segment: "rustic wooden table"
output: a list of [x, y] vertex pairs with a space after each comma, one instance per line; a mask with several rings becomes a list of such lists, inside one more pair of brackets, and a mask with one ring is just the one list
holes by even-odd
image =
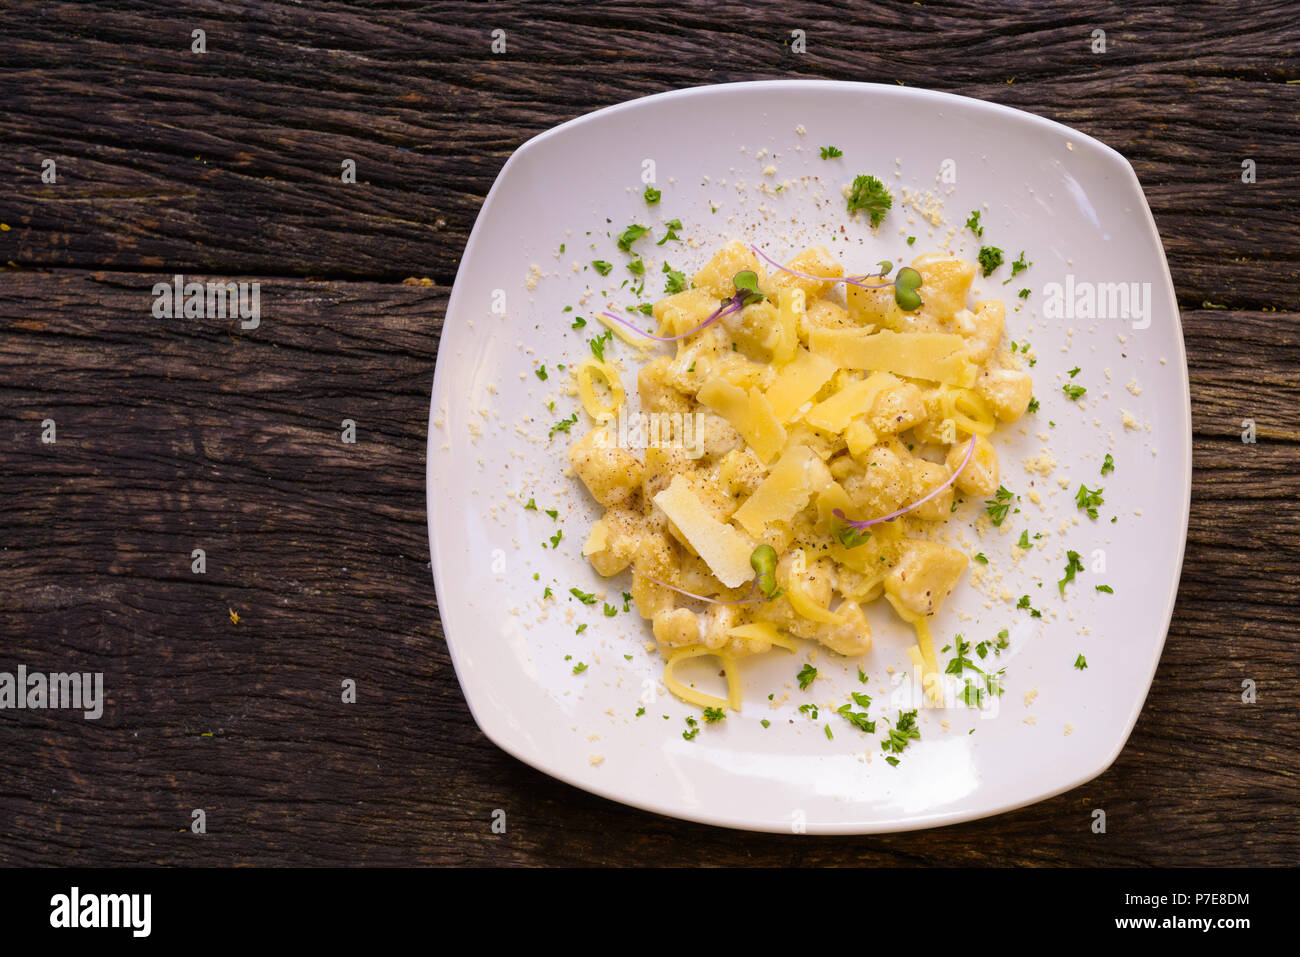
[[[1300, 16], [1289, 0], [1195, 8], [1057, 0], [1019, 9], [970, 1], [853, 8], [795, 0], [762, 11], [732, 2], [326, 4], [149, 0], [6, 4], [0, 50], [0, 125], [5, 183], [0, 200], [0, 514], [0, 669], [104, 671], [108, 703], [99, 722], [65, 712], [0, 711], [0, 864], [117, 864], [1276, 864], [1300, 860], [1297, 773], [1300, 383], [1300, 220], [1297, 209]], [[1134, 734], [1113, 768], [1086, 786], [1019, 812], [931, 832], [847, 840], [742, 834], [658, 818], [573, 790], [503, 755], [474, 727], [448, 660], [429, 574], [424, 479], [428, 397], [446, 298], [478, 207], [506, 158], [527, 138], [573, 116], [641, 95], [698, 84], [783, 76], [898, 82], [997, 101], [1067, 123], [1115, 147], [1133, 162], [1154, 211], [1179, 293], [1193, 390], [1195, 484], [1182, 587], [1160, 670]], [[263, 324], [153, 318], [151, 285], [174, 275], [261, 281]], [[358, 681], [357, 704], [339, 704], [340, 679]], [[340, 183], [342, 160], [355, 159], [359, 186]], [[1093, 807], [1108, 811], [1107, 834], [1090, 833]], [[807, 52], [790, 51], [790, 30], [806, 30]], [[356, 421], [357, 443], [340, 442], [341, 420]], [[508, 811], [507, 834], [490, 829], [495, 808]], [[1240, 441], [1245, 418], [1257, 422], [1258, 443]], [[192, 810], [205, 810], [207, 834], [191, 832]], [[1242, 160], [1256, 161], [1257, 182], [1242, 183]], [[1107, 52], [1092, 52], [1092, 30], [1105, 29]], [[506, 31], [506, 52], [491, 52], [493, 29]], [[1256, 682], [1257, 701], [1242, 703], [1243, 679]], [[190, 570], [201, 547], [207, 573]]]

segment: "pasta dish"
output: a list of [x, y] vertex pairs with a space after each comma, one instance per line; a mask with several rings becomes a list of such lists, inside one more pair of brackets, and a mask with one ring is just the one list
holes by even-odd
[[[873, 274], [851, 276], [823, 246], [811, 247], [780, 264], [756, 247], [734, 241], [718, 250], [687, 287], [653, 304], [654, 335], [609, 312], [602, 318], [611, 332], [641, 347], [635, 386], [640, 408], [636, 441], [629, 440], [626, 388], [615, 364], [593, 353], [573, 368], [580, 400], [593, 425], [567, 452], [572, 469], [604, 511], [586, 539], [582, 555], [606, 578], [631, 571], [631, 596], [665, 660], [664, 683], [675, 695], [697, 706], [740, 709], [739, 659], [810, 639], [843, 656], [861, 656], [873, 646], [864, 606], [883, 599], [915, 634], [909, 653], [928, 696], [938, 695], [940, 670], [928, 623], [960, 580], [970, 557], [935, 534], [955, 513], [957, 496], [992, 496], [999, 487], [999, 462], [990, 437], [999, 423], [1016, 422], [1030, 403], [1032, 382], [1002, 348], [1005, 307], [997, 298], [968, 303], [976, 265], [944, 254], [922, 255], [896, 273], [888, 260]], [[719, 659], [729, 688], [725, 699], [694, 689], [674, 675], [681, 661], [704, 656]], [[672, 354], [652, 354], [657, 342]]]

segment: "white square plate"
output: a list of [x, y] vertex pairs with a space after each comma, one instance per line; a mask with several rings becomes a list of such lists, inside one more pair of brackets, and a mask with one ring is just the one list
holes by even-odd
[[[451, 296], [437, 359], [428, 447], [428, 504], [432, 565], [442, 619], [457, 673], [474, 718], [490, 740], [524, 762], [587, 791], [666, 815], [731, 827], [783, 832], [868, 833], [929, 827], [991, 815], [1055, 795], [1101, 774], [1118, 755], [1143, 705], [1169, 626], [1182, 562], [1190, 496], [1190, 404], [1180, 320], [1162, 246], [1136, 176], [1121, 155], [1083, 134], [1033, 115], [972, 99], [894, 86], [779, 80], [690, 89], [628, 102], [566, 123], [527, 142], [505, 164], [474, 226]], [[1005, 249], [1008, 264], [1023, 249], [1033, 266], [1006, 286], [1008, 267], [976, 283], [976, 293], [1005, 298], [1008, 338], [1032, 343], [1039, 412], [995, 433], [1006, 486], [1021, 495], [1018, 512], [981, 540], [973, 528], [983, 504], [968, 501], [953, 518], [969, 546], [991, 559], [976, 585], [969, 570], [932, 626], [937, 647], [961, 633], [974, 644], [1007, 628], [1011, 646], [990, 664], [1007, 669], [997, 709], [920, 710], [920, 733], [896, 768], [883, 761], [878, 735], [863, 735], [833, 712], [859, 685], [856, 661], [816, 652], [820, 678], [804, 693], [793, 679], [813, 644], [796, 658], [780, 651], [742, 663], [746, 707], [686, 741], [684, 718], [699, 712], [661, 691], [662, 660], [644, 647], [650, 626], [633, 612], [610, 617], [569, 597], [570, 587], [601, 593], [621, 610], [630, 575], [601, 580], [579, 553], [598, 508], [565, 470], [567, 445], [590, 426], [581, 414], [572, 436], [547, 434], [551, 425], [579, 408], [556, 365], [586, 355], [596, 309], [634, 305], [615, 238], [630, 222], [652, 225], [655, 233], [637, 245], [648, 265], [647, 299], [659, 298], [664, 260], [691, 275], [724, 240], [743, 237], [780, 259], [808, 243], [826, 243], [853, 272], [945, 247], [973, 261], [981, 241], [962, 225], [972, 210], [981, 210], [985, 242]], [[874, 718], [893, 717], [907, 703], [910, 629], [886, 610], [871, 616], [876, 647], [863, 659]], [[846, 214], [841, 190], [858, 173], [874, 173], [894, 192], [894, 207], [877, 233]], [[1138, 283], [1128, 319], [1104, 286], [1089, 315], [1084, 290], [1117, 283]], [[1074, 504], [1079, 483], [1104, 487], [1105, 504], [1092, 522]], [[1080, 553], [1086, 570], [1058, 596], [1067, 548]], [[647, 207], [642, 196], [645, 163], [652, 160], [661, 203]], [[635, 393], [634, 349], [614, 340], [630, 393]], [[683, 242], [655, 246], [672, 218], [681, 219]], [[1045, 536], [1019, 558], [1013, 545], [1023, 530]], [[1068, 289], [1073, 303], [1047, 315], [1046, 300]], [[1077, 404], [1061, 392], [1067, 382], [1089, 390]], [[615, 264], [606, 280], [587, 265], [598, 258]], [[823, 708], [816, 723], [796, 709], [809, 701]], [[819, 146], [841, 148], [843, 158], [822, 160]], [[1024, 593], [1043, 618], [1015, 608]], [[1030, 461], [1052, 466], [1049, 475], [1023, 468]], [[1115, 472], [1098, 471], [1109, 451]]]

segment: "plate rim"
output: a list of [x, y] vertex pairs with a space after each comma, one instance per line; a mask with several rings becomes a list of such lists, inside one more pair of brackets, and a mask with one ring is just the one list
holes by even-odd
[[1146, 704], [1167, 641], [1181, 581], [1190, 519], [1193, 447], [1190, 382], [1180, 310], [1164, 246], [1140, 180], [1130, 162], [1119, 151], [1088, 134], [1037, 114], [980, 98], [921, 88], [855, 81], [808, 79], [773, 79], [699, 85], [640, 96], [577, 116], [530, 137], [514, 150], [500, 169], [476, 216], [459, 263], [440, 329], [431, 395], [426, 446], [426, 518], [436, 605], [445, 641], [464, 700], [477, 727], [498, 748], [541, 773], [596, 796], [663, 817], [736, 830], [765, 833], [791, 833], [790, 823], [729, 818], [692, 807], [666, 808], [569, 773], [521, 747], [493, 723], [466, 690], [464, 664], [441, 613], [441, 571], [434, 516], [435, 447], [437, 400], [444, 375], [443, 348], [447, 318], [455, 314], [462, 291], [460, 267], [474, 255], [484, 215], [514, 164], [537, 144], [612, 114], [635, 109], [666, 99], [690, 99], [725, 91], [834, 88], [973, 109], [1068, 136], [1105, 156], [1128, 174], [1125, 185], [1140, 199], [1147, 240], [1152, 241], [1163, 271], [1164, 291], [1176, 318], [1175, 340], [1183, 402], [1179, 404], [1180, 431], [1185, 438], [1180, 474], [1183, 491], [1177, 565], [1166, 600], [1163, 625], [1140, 696], [1130, 705], [1123, 731], [1109, 756], [1065, 783], [996, 807], [947, 811], [879, 821], [805, 822], [804, 834], [849, 835], [905, 832], [947, 826], [1009, 813], [1053, 798], [1083, 785], [1105, 773], [1121, 755]]

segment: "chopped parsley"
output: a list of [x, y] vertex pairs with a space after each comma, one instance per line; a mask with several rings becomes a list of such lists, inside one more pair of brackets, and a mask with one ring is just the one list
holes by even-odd
[[592, 267], [602, 276], [608, 276], [613, 267], [611, 263], [601, 260], [595, 260], [591, 262]]
[[863, 174], [856, 177], [847, 200], [847, 211], [851, 214], [861, 210], [868, 213], [872, 227], [878, 227], [885, 215], [892, 206], [892, 198], [882, 182], [873, 176]]
[[820, 148], [820, 157], [824, 160], [841, 157], [843, 153], [841, 150], [834, 146], [824, 146]]
[[761, 719], [760, 723], [765, 729], [770, 727], [770, 721], [767, 719]]
[[[950, 660], [944, 673], [960, 676], [968, 668], [983, 675], [985, 673], [968, 656], [971, 648], [970, 643], [965, 641], [959, 633], [955, 638], [957, 656]], [[984, 654], [988, 653], [986, 648]]]
[[624, 612], [630, 612], [630, 606], [633, 596], [629, 593], [622, 593], [623, 607]]
[[552, 549], [556, 549], [563, 535], [562, 529], [557, 529], [556, 533], [549, 538]]
[[618, 613], [618, 608], [607, 603], [603, 603], [603, 614], [607, 617], [613, 617]]
[[1067, 372], [1067, 374], [1072, 378], [1073, 378], [1082, 370], [1077, 366]]
[[973, 211], [964, 225], [968, 228], [978, 237], [982, 238], [984, 230], [980, 222], [980, 210]]
[[561, 432], [568, 433], [572, 425], [577, 422], [578, 418], [576, 411], [568, 418], [562, 419], [551, 427], [548, 433], [548, 439], [552, 437], [557, 432]]
[[1022, 530], [1022, 534], [1016, 546], [1023, 550], [1030, 550], [1033, 546], [1028, 539], [1028, 534], [1027, 530]]
[[1087, 391], [1086, 387], [1078, 386], [1065, 383], [1062, 387], [1064, 394], [1073, 401], [1078, 401]]
[[828, 723], [824, 727], [825, 734], [828, 740], [833, 740], [833, 734]]
[[988, 565], [988, 558], [981, 552], [977, 552], [974, 557], [974, 560], [982, 564]]
[[549, 378], [544, 364], [537, 369], [536, 368], [535, 373], [540, 380], [545, 381]]
[[612, 340], [613, 333], [612, 329], [590, 340], [590, 349], [593, 355], [600, 361], [604, 361], [604, 348], [607, 343]]
[[1089, 489], [1082, 482], [1076, 495], [1076, 504], [1079, 509], [1085, 510], [1090, 519], [1096, 519], [1098, 515], [1098, 506], [1105, 504], [1102, 496], [1103, 488]]
[[1065, 585], [1070, 582], [1074, 581], [1076, 572], [1082, 572], [1084, 569], [1079, 559], [1080, 557], [1078, 552], [1070, 550], [1067, 553], [1067, 563], [1064, 573], [1064, 578], [1058, 581], [1058, 588], [1061, 595], [1064, 596]]
[[548, 586], [544, 587], [543, 597], [544, 599], [551, 598], [553, 594], [552, 589]]
[[1015, 495], [1000, 484], [992, 499], [985, 500], [986, 510], [994, 526], [1000, 526], [1006, 518]]
[[1088, 667], [1086, 659], [1083, 654], [1079, 654], [1074, 663], [1074, 667], [1079, 670], [1084, 670]]
[[1021, 251], [1018, 258], [1011, 263], [1011, 277], [1003, 283], [1008, 283], [1014, 277], [1034, 264], [1025, 260], [1025, 252]]
[[537, 506], [534, 497], [530, 497], [529, 501], [524, 505], [524, 509], [533, 510], [537, 510]]
[[868, 676], [859, 665], [858, 667], [858, 678], [860, 683], [866, 684], [868, 681]]
[[1019, 609], [1027, 609], [1030, 613], [1031, 617], [1042, 618], [1042, 611], [1035, 609], [1031, 606], [1028, 594], [1021, 596], [1016, 606]]
[[572, 668], [572, 674], [580, 674], [586, 671], [588, 666], [584, 662], [580, 662]]
[[703, 716], [706, 722], [711, 723], [715, 723], [724, 720], [726, 716], [725, 712], [722, 708], [712, 707], [706, 707], [703, 711]]
[[644, 260], [638, 256], [627, 264], [627, 269], [635, 275], [644, 275], [645, 269]]
[[1021, 288], [1018, 293], [1018, 297], [1022, 299], [1027, 299], [1030, 295], [1032, 291], [1028, 288]]
[[[908, 712], [900, 712], [897, 720], [889, 732], [887, 738], [881, 741], [882, 750], [889, 752], [902, 753], [911, 739], [920, 739], [920, 733], [916, 726], [916, 709]], [[897, 766], [897, 759], [887, 759], [890, 763]]]
[[1109, 594], [1114, 594], [1112, 586], [1102, 584], [1104, 585], [1096, 585], [1094, 589], [1098, 592], [1103, 592]]
[[1000, 248], [991, 246], [982, 246], [978, 253], [978, 260], [982, 270], [983, 277], [987, 277], [1004, 262], [1003, 252]]
[[574, 586], [570, 590], [570, 594], [577, 598], [583, 603], [589, 605], [595, 604], [597, 600], [596, 596], [591, 593], [584, 592]]
[[660, 201], [661, 195], [661, 191], [647, 184], [644, 193], [644, 199], [647, 205], [652, 205], [656, 204]]
[[669, 294], [679, 293], [687, 290], [690, 286], [689, 282], [682, 271], [672, 270], [668, 263], [664, 263], [662, 272], [667, 276], [664, 291]]
[[907, 245], [911, 246], [914, 245], [916, 237], [914, 236], [908, 236], [906, 240]]
[[805, 663], [800, 671], [796, 676], [798, 680], [801, 690], [806, 690], [818, 676], [818, 670], [810, 664]]
[[1100, 469], [1100, 474], [1104, 476], [1109, 473], [1114, 471], [1114, 462], [1111, 454], [1107, 453]]
[[680, 219], [674, 219], [668, 221], [665, 225], [667, 231], [664, 237], [655, 244], [660, 247], [670, 240], [675, 241], [681, 241], [679, 236], [676, 231], [683, 228]]
[[1031, 397], [1027, 407], [1027, 411], [1032, 414], [1038, 412], [1040, 407], [1040, 402], [1035, 398]]
[[544, 512], [554, 520], [558, 520], [558, 510], [552, 509], [548, 509]]
[[635, 715], [637, 717], [643, 716], [646, 712], [645, 706], [640, 706]]
[[[868, 733], [875, 733], [877, 723], [869, 719], [865, 711], [856, 712], [852, 710], [852, 703], [846, 703], [837, 709], [837, 713], [861, 731]], [[869, 696], [855, 692], [851, 694], [854, 703], [865, 709], [870, 706], [872, 700]]]
[[617, 245], [620, 250], [626, 252], [631, 252], [630, 245], [651, 231], [648, 227], [637, 224], [631, 224], [618, 236]]
[[579, 329], [585, 327], [587, 321], [582, 317], [576, 317], [574, 323], [571, 324], [571, 328], [575, 329]]

